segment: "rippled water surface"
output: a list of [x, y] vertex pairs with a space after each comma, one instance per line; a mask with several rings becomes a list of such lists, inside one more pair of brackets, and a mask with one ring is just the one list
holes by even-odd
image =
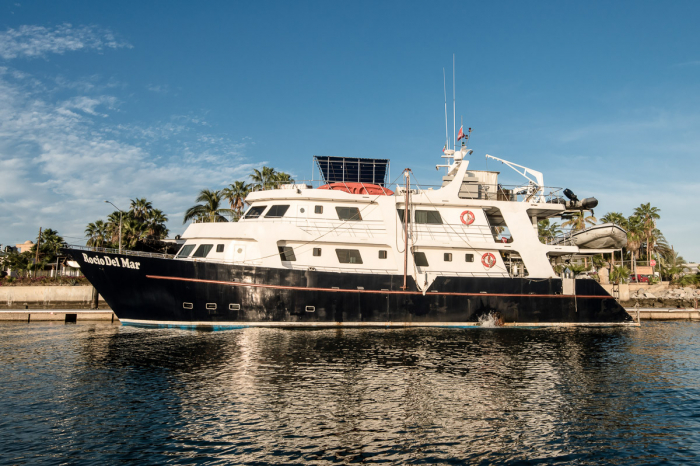
[[698, 463], [700, 450], [700, 323], [645, 323], [641, 328], [611, 329], [516, 329], [298, 330], [252, 329], [215, 332], [133, 328], [107, 324], [0, 324], [0, 464], [152, 464], [175, 463], [242, 464], [406, 463], [437, 464], [481, 463], [622, 464]]

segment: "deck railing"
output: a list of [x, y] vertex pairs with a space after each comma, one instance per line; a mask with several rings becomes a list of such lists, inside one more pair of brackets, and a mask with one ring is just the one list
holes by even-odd
[[88, 252], [98, 253], [117, 254], [142, 257], [157, 258], [174, 258], [175, 256], [171, 254], [154, 253], [150, 252], [136, 251], [122, 249], [121, 253], [118, 249], [109, 248], [72, 245], [68, 245], [63, 248], [66, 249], [70, 249]]

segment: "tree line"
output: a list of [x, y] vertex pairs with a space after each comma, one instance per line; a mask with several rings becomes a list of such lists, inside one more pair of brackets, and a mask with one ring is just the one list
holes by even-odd
[[115, 211], [108, 216], [106, 221], [101, 219], [87, 225], [84, 235], [88, 238], [87, 246], [94, 247], [117, 248], [119, 244], [120, 218], [121, 214], [121, 236], [123, 248], [132, 250], [151, 251], [164, 249], [160, 242], [168, 236], [168, 230], [165, 224], [168, 220], [167, 216], [160, 210], [153, 207], [152, 203], [145, 198], [131, 200], [129, 210], [125, 212]]
[[[60, 248], [66, 243], [56, 230], [46, 228], [41, 230], [41, 234], [37, 238], [37, 240], [30, 250], [22, 252], [12, 251], [7, 252], [2, 261], [2, 269], [17, 271], [21, 275], [29, 276], [33, 271], [42, 270], [50, 264], [55, 262], [60, 253]], [[39, 250], [37, 256], [37, 244]]]

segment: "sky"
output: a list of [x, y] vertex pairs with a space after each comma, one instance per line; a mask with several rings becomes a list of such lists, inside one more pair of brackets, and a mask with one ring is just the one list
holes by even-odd
[[658, 227], [687, 261], [700, 261], [697, 200], [700, 189], [700, 49], [700, 2], [553, 2], [270, 1], [152, 2], [29, 2], [0, 0], [0, 244], [13, 244], [36, 238], [39, 227], [56, 229], [70, 244], [85, 244], [84, 227], [114, 211], [105, 199], [126, 210], [131, 199], [145, 197], [168, 216], [171, 237], [184, 231], [183, 215], [201, 189], [220, 189], [265, 165], [290, 173], [298, 180], [312, 177], [312, 155], [391, 158], [391, 179], [410, 166], [419, 184], [438, 184], [442, 173], [435, 170], [445, 141], [443, 67], [447, 73], [449, 127], [452, 134], [452, 59], [455, 55], [456, 122], [472, 128], [470, 168], [500, 170], [502, 184], [520, 184], [519, 174], [484, 157], [487, 153], [543, 172], [545, 185], [572, 189], [580, 198], [595, 196], [599, 201], [595, 216], [617, 211], [629, 216], [638, 205], [648, 202], [662, 210]]

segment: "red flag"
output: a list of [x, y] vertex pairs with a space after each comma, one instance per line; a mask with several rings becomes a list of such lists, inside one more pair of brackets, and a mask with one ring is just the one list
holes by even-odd
[[465, 137], [463, 130], [463, 126], [461, 126], [457, 136], [457, 141], [458, 141]]
[[445, 146], [444, 146], [442, 151], [443, 151], [444, 154], [447, 149], [447, 144], [445, 144]]

